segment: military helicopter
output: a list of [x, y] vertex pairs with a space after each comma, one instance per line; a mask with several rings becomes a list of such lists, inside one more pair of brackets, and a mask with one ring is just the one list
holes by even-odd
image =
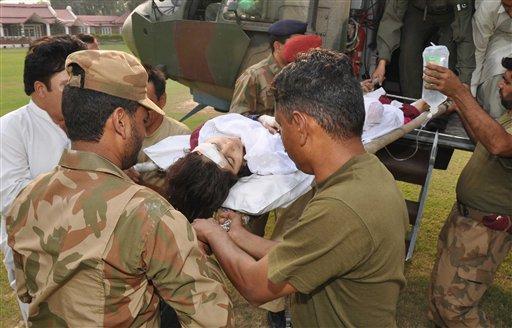
[[[160, 68], [170, 78], [189, 87], [194, 100], [198, 105], [181, 119], [184, 120], [207, 106], [211, 106], [221, 112], [228, 112], [236, 79], [245, 69], [267, 57], [270, 52], [267, 30], [272, 23], [282, 19], [295, 19], [308, 23], [308, 33], [320, 35], [323, 40], [323, 47], [346, 52], [351, 56], [354, 74], [361, 78], [368, 76], [375, 61], [375, 35], [385, 2], [379, 0], [181, 0], [150, 0], [138, 6], [125, 22], [122, 31], [123, 37], [130, 50], [144, 62]], [[453, 153], [454, 149], [473, 150], [474, 146], [467, 137], [424, 131], [418, 128], [428, 119], [426, 112], [406, 125], [365, 145], [368, 152], [375, 153], [394, 175], [395, 179], [422, 186], [417, 200], [407, 200], [411, 229], [407, 241], [407, 260], [411, 258], [418, 233], [433, 169], [446, 169]], [[385, 87], [388, 92], [397, 90], [398, 76], [388, 76]]]
[[209, 105], [222, 112], [228, 112], [236, 79], [245, 69], [266, 57], [270, 52], [267, 31], [271, 24], [281, 19], [295, 19], [308, 22], [308, 32], [320, 35], [323, 39], [324, 47], [339, 50], [345, 49], [347, 44], [347, 32], [352, 1], [326, 0], [186, 0], [153, 0], [145, 3], [136, 8], [124, 24], [122, 33], [125, 41], [132, 52], [144, 62], [158, 67], [164, 71], [168, 77], [189, 87], [194, 100], [199, 104], [187, 117]]

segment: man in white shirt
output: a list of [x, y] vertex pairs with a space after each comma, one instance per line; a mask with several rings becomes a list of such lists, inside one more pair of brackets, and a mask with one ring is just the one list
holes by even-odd
[[502, 80], [502, 76], [505, 70], [501, 64], [502, 58], [512, 56], [512, 0], [476, 0], [476, 11], [473, 18], [473, 37], [475, 45], [475, 53], [476, 67], [473, 73], [471, 83], [471, 89], [472, 93], [477, 99], [484, 109], [486, 109], [492, 117], [496, 119], [500, 117], [506, 110], [500, 102], [498, 83]]
[[[1, 224], [0, 249], [4, 255], [4, 261], [11, 287], [15, 289], [14, 267], [11, 250], [7, 245], [7, 237], [4, 216], [11, 203], [22, 189], [32, 180], [40, 174], [48, 172], [54, 168], [58, 162], [64, 149], [69, 147], [69, 141], [65, 132], [64, 120], [61, 109], [62, 91], [68, 79], [68, 75], [64, 69], [66, 57], [73, 52], [86, 49], [86, 45], [77, 38], [70, 36], [60, 36], [58, 37], [44, 37], [35, 41], [27, 51], [24, 68], [24, 85], [25, 93], [32, 98], [28, 104], [7, 114], [0, 118], [0, 208], [2, 217]], [[28, 308], [27, 304], [19, 302], [22, 315], [26, 321]]]

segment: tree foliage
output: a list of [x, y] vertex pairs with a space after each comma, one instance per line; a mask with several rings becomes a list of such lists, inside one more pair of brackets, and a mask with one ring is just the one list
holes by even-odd
[[80, 15], [120, 15], [133, 10], [137, 6], [146, 0], [51, 0], [51, 4], [54, 9], [64, 9], [68, 6], [70, 6], [75, 14]]

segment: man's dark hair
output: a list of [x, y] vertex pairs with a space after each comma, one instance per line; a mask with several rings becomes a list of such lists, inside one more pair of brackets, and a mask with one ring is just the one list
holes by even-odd
[[[135, 101], [122, 98], [93, 90], [74, 87], [67, 85], [64, 89], [62, 99], [62, 110], [69, 139], [73, 141], [84, 141], [99, 142], [103, 134], [105, 124], [116, 108], [121, 107], [125, 109], [129, 115], [133, 116], [140, 105]], [[84, 72], [82, 68], [76, 64], [72, 64], [72, 74], [84, 76]]]
[[219, 209], [227, 197], [230, 189], [236, 183], [237, 177], [228, 171], [220, 168], [212, 161], [206, 158], [198, 152], [192, 152], [180, 159], [169, 168], [167, 172], [167, 191], [166, 196], [167, 200], [191, 222], [197, 218], [210, 218], [216, 210]]
[[77, 38], [86, 43], [91, 44], [95, 42], [95, 37], [93, 35], [89, 34], [82, 34], [82, 33], [77, 35]]
[[273, 84], [276, 103], [276, 110], [282, 113], [286, 119], [291, 120], [293, 111], [303, 112], [310, 116], [332, 137], [338, 139], [345, 139], [361, 135], [365, 117], [364, 104], [362, 90], [360, 85], [353, 75], [350, 63], [346, 55], [331, 50], [321, 49], [316, 49], [302, 54], [292, 63], [283, 68], [281, 72], [275, 77]]
[[154, 86], [156, 95], [158, 100], [162, 97], [166, 90], [166, 81], [164, 73], [160, 70], [149, 65], [145, 64], [144, 66], [147, 72], [148, 76], [148, 82], [152, 82]]
[[269, 42], [272, 53], [274, 52], [274, 42], [277, 41], [282, 44], [285, 44], [286, 40], [290, 38], [293, 35], [278, 36], [270, 34], [269, 37]]
[[44, 83], [48, 90], [51, 90], [50, 80], [53, 75], [63, 70], [67, 56], [72, 53], [77, 51], [86, 49], [86, 44], [81, 41], [76, 37], [67, 35], [62, 36], [44, 37], [36, 40], [31, 44], [25, 58], [23, 80], [24, 78], [24, 90], [27, 95], [31, 95], [35, 91], [34, 84], [37, 81]]
[[502, 60], [502, 66], [508, 70], [512, 70], [512, 57], [503, 57]]

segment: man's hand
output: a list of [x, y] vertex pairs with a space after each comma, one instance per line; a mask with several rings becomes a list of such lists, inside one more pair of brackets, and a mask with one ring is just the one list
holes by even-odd
[[386, 66], [387, 62], [385, 61], [387, 60], [381, 59], [378, 64], [376, 68], [371, 77], [372, 82], [377, 83], [380, 85], [382, 85], [383, 81], [385, 80]]
[[230, 209], [222, 208], [216, 212], [215, 219], [220, 223], [218, 224], [222, 224], [226, 222], [226, 220], [230, 220], [231, 222], [229, 231], [231, 231], [235, 229], [243, 228], [243, 222], [244, 214], [241, 213]]
[[259, 122], [272, 134], [278, 133], [281, 129], [279, 125], [273, 116], [265, 115], [261, 115], [258, 119]]
[[374, 90], [374, 84], [372, 80], [370, 79], [368, 79], [360, 82], [363, 92], [366, 93], [370, 92]]
[[208, 219], [197, 219], [192, 222], [192, 225], [196, 232], [198, 240], [202, 242], [207, 243], [211, 235], [220, 234], [228, 234], [218, 223], [214, 218], [210, 218]]
[[437, 90], [447, 96], [451, 98], [462, 91], [468, 90], [459, 79], [450, 69], [430, 63], [428, 63], [424, 71], [423, 79], [426, 83], [425, 84], [425, 89]]

